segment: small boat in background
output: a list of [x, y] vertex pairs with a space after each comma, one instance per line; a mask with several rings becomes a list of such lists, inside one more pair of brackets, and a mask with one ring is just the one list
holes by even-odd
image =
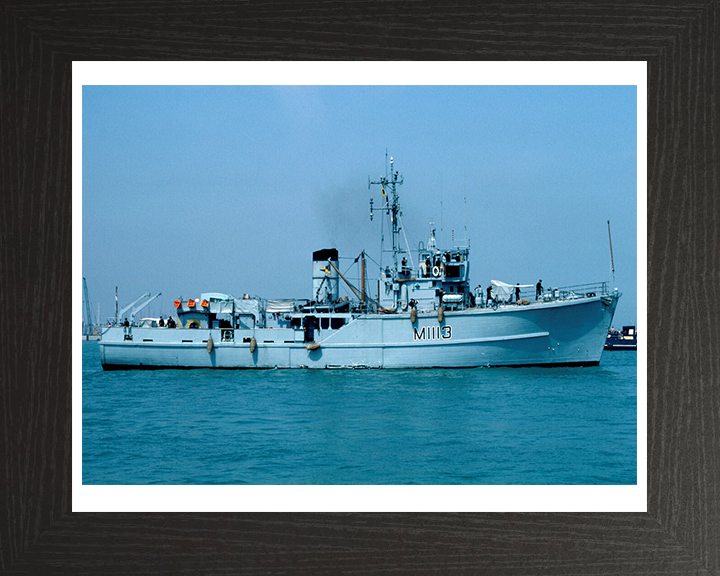
[[604, 350], [608, 350], [612, 351], [619, 350], [637, 350], [637, 335], [635, 326], [623, 326], [621, 331], [611, 329], [608, 333], [604, 347]]

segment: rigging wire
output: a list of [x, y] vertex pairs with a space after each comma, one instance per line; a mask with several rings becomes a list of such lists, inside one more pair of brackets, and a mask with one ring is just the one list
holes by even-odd
[[405, 231], [401, 216], [398, 216], [398, 217], [405, 241], [408, 255], [409, 255], [411, 264], [411, 267], [414, 271], [415, 267], [415, 266], [414, 262]]

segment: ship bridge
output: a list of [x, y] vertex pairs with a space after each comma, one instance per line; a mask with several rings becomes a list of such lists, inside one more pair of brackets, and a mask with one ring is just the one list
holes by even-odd
[[416, 268], [408, 267], [406, 257], [396, 273], [388, 266], [381, 275], [381, 283], [380, 306], [384, 308], [393, 308], [407, 310], [408, 306], [415, 306], [419, 311], [436, 310], [442, 305], [447, 310], [465, 308], [472, 305], [471, 294], [469, 286], [469, 249], [465, 247], [457, 247], [447, 250], [437, 249], [434, 229], [426, 248], [421, 241], [418, 247], [418, 263]]

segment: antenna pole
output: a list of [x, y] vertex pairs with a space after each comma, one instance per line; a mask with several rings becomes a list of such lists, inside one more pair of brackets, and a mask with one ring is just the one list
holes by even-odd
[[464, 223], [465, 241], [466, 247], [469, 247], [469, 241], [467, 235], [467, 209], [466, 186], [466, 172], [464, 169], [464, 187], [463, 191], [464, 197]]
[[467, 234], [467, 200], [465, 195], [464, 200], [464, 221], [465, 219], [464, 225], [465, 239], [466, 247], [469, 247], [469, 240]]
[[361, 298], [360, 298], [363, 303], [365, 302], [365, 285], [366, 267], [365, 254], [364, 249], [361, 253]]
[[615, 282], [615, 274], [614, 263], [612, 245], [610, 226], [610, 222], [609, 220], [607, 221], [608, 227], [609, 242], [610, 248], [611, 258], [611, 262], [613, 278], [613, 285]]
[[[445, 245], [444, 240], [443, 218], [443, 206], [442, 197], [441, 195], [440, 205], [440, 219], [441, 235], [440, 233], [441, 239], [441, 245], [443, 246]], [[441, 193], [442, 195], [442, 185], [441, 187]]]

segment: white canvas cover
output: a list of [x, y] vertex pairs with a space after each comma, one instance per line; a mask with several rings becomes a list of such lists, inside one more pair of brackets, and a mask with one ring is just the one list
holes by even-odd
[[225, 300], [219, 301], [211, 300], [209, 303], [209, 311], [216, 314], [227, 313], [232, 313], [233, 311], [234, 303], [233, 298], [229, 300]]
[[[495, 280], [491, 280], [492, 289], [491, 294], [494, 300], [498, 302], [507, 302], [511, 301], [514, 295], [514, 292], [517, 285], [509, 284]], [[519, 285], [520, 288], [532, 288], [534, 285]]]
[[221, 293], [201, 293], [201, 300], [207, 300], [209, 303], [209, 312], [217, 314], [226, 313], [233, 313], [233, 305], [234, 298], [233, 296]]
[[260, 307], [258, 299], [242, 299], [234, 298], [235, 310], [236, 313], [248, 314], [252, 314], [259, 322], [260, 314]]
[[272, 300], [268, 299], [270, 300], [266, 300], [266, 312], [271, 313], [292, 313], [294, 310], [294, 301], [291, 299], [278, 299]]
[[205, 300], [209, 301], [216, 300], [232, 300], [234, 296], [230, 295], [221, 293], [202, 293], [200, 297], [201, 300]]

